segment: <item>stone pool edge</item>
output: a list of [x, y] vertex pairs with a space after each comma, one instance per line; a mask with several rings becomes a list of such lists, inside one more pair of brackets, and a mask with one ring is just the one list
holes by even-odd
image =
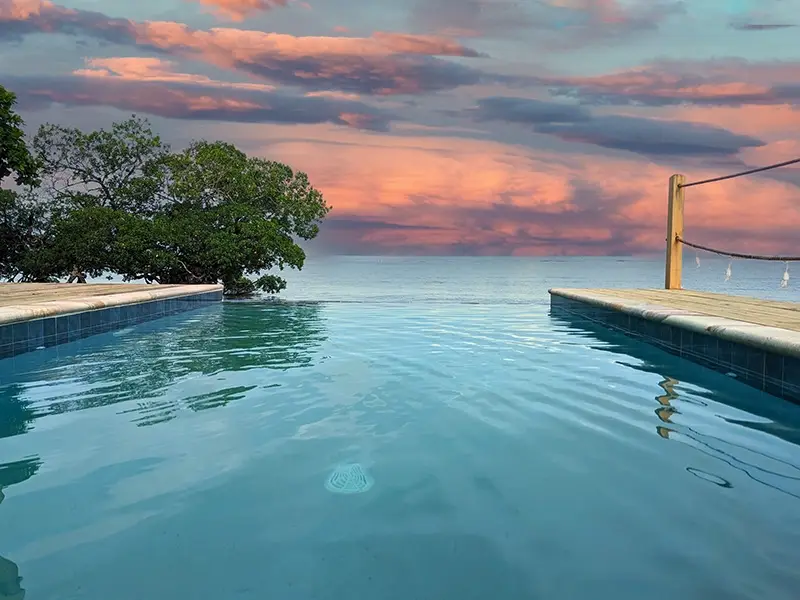
[[800, 404], [800, 333], [792, 331], [648, 303], [643, 303], [609, 295], [553, 288], [549, 290], [552, 308], [564, 310], [621, 332], [691, 361], [722, 373], [733, 374], [741, 381], [762, 391]]
[[0, 359], [7, 358], [44, 347], [48, 347], [115, 330], [165, 316], [193, 310], [207, 304], [223, 301], [223, 285], [200, 285], [154, 286], [149, 289], [35, 303], [27, 306], [22, 304], [0, 307]]

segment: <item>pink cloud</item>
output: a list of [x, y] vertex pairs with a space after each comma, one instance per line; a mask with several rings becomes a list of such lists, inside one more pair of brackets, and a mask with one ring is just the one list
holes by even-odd
[[279, 7], [284, 7], [288, 4], [288, 0], [190, 0], [188, 1], [199, 3], [210, 10], [214, 15], [233, 21], [240, 22], [251, 16], [260, 12], [264, 12]]
[[359, 100], [360, 96], [357, 94], [348, 93], [326, 90], [328, 91], [320, 91], [308, 92], [304, 95], [307, 97], [321, 97], [344, 100]]
[[86, 60], [87, 68], [72, 71], [74, 75], [82, 77], [117, 79], [145, 82], [157, 82], [190, 84], [202, 86], [265, 91], [275, 90], [274, 86], [259, 83], [237, 82], [225, 82], [211, 79], [207, 76], [175, 72], [175, 62], [151, 57], [112, 57], [110, 58], [95, 58]]
[[241, 71], [273, 82], [315, 89], [337, 89], [341, 91], [376, 94], [418, 93], [453, 88], [478, 82], [485, 74], [474, 69], [444, 60], [439, 57], [478, 57], [479, 53], [446, 36], [409, 34], [398, 32], [377, 32], [367, 37], [343, 36], [300, 36], [234, 28], [196, 29], [182, 23], [163, 21], [138, 22], [126, 19], [114, 19], [98, 13], [63, 8], [46, 0], [5, 0], [0, 19], [13, 32], [13, 24], [19, 32], [58, 32], [74, 35], [82, 34], [119, 44], [133, 45], [171, 55], [201, 60], [218, 67]]
[[704, 61], [662, 61], [652, 64], [596, 76], [557, 77], [543, 78], [542, 82], [559, 88], [558, 92], [601, 103], [627, 103], [660, 106], [682, 103], [689, 103], [713, 105], [770, 104], [783, 104], [787, 97], [800, 98], [800, 69], [800, 62], [767, 62], [755, 63], [734, 59]]

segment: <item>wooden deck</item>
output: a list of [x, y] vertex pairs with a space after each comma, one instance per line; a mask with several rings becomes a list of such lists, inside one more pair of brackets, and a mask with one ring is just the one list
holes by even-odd
[[685, 290], [639, 289], [587, 289], [570, 291], [585, 293], [589, 295], [618, 299], [627, 299], [633, 304], [645, 304], [662, 306], [669, 309], [675, 309], [738, 321], [793, 331], [800, 332], [800, 303], [757, 299], [749, 297]]
[[100, 284], [66, 284], [58, 283], [54, 284], [42, 283], [23, 284], [17, 283], [0, 283], [0, 307], [13, 306], [28, 306], [47, 302], [80, 299], [134, 292], [142, 292], [180, 287], [176, 285], [157, 285], [116, 283]]

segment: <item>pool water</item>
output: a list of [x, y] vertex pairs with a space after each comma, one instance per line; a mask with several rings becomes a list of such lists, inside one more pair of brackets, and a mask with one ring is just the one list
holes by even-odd
[[302, 599], [597, 599], [795, 599], [800, 586], [800, 407], [765, 395], [731, 379], [573, 317], [551, 314], [545, 296], [526, 303], [507, 297], [473, 302], [444, 295], [434, 301], [277, 301], [225, 303], [0, 362], [0, 597], [31, 600]]

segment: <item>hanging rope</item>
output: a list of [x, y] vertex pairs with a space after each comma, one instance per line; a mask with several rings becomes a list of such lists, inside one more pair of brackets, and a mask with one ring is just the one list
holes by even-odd
[[800, 163], [800, 158], [794, 159], [771, 165], [729, 175], [712, 178], [691, 183], [681, 184], [677, 187], [683, 188], [730, 179], [742, 176], [765, 171], [794, 164]]
[[677, 241], [687, 246], [719, 255], [734, 258], [769, 261], [784, 262], [796, 262], [800, 261], [800, 256], [772, 256], [745, 254], [729, 252], [689, 242], [679, 236], [675, 236]]

